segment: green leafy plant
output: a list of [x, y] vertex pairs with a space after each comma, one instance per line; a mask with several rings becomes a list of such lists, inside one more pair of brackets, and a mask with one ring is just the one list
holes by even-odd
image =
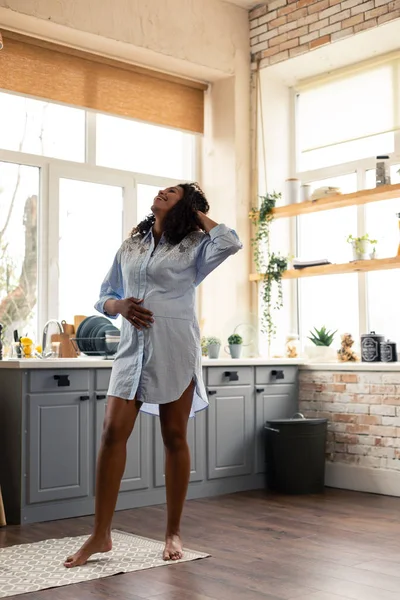
[[264, 196], [260, 196], [261, 203], [259, 208], [253, 208], [250, 212], [250, 218], [256, 228], [255, 234], [251, 241], [254, 248], [254, 260], [258, 271], [263, 272], [266, 267], [266, 263], [265, 258], [270, 254], [270, 225], [273, 220], [273, 210], [276, 206], [276, 202], [281, 199], [282, 195], [276, 192]]
[[[262, 282], [262, 287], [263, 311], [261, 328], [263, 332], [267, 334], [269, 345], [276, 332], [276, 328], [273, 321], [273, 310], [280, 309], [283, 305], [282, 280], [282, 276], [288, 267], [288, 258], [271, 252], [270, 245], [270, 227], [273, 220], [273, 210], [276, 206], [276, 202], [281, 199], [282, 195], [276, 192], [261, 197], [260, 209], [253, 209], [250, 213], [250, 217], [256, 228], [255, 234], [251, 241], [254, 248], [254, 260], [258, 271], [264, 275]], [[273, 301], [273, 293], [274, 285], [277, 285], [278, 293], [277, 299], [275, 303]]]
[[349, 235], [347, 239], [347, 242], [353, 245], [357, 253], [363, 254], [365, 250], [364, 251], [364, 246], [365, 242], [369, 242], [372, 246], [375, 246], [378, 242], [378, 241], [374, 239], [370, 239], [369, 234], [365, 234], [365, 235], [358, 237], [354, 237], [353, 235]]
[[311, 337], [308, 337], [309, 340], [317, 346], [329, 347], [332, 343], [337, 330], [333, 332], [327, 330], [324, 325], [320, 330], [314, 327], [315, 333], [311, 330], [310, 333]]
[[[265, 271], [262, 292], [262, 297], [264, 305], [262, 328], [263, 332], [267, 333], [269, 344], [276, 333], [276, 327], [272, 319], [273, 310], [279, 310], [283, 305], [282, 275], [288, 269], [288, 258], [272, 253], [269, 258], [269, 262]], [[274, 303], [273, 299], [273, 293], [274, 283], [277, 287], [277, 297]]]
[[206, 344], [208, 345], [217, 344], [221, 345], [221, 340], [218, 338], [210, 336], [212, 337], [206, 337]]
[[229, 336], [228, 340], [228, 344], [231, 345], [241, 345], [243, 342], [243, 338], [238, 334], [233, 334]]
[[201, 348], [202, 356], [204, 357], [208, 355], [207, 340], [207, 338], [203, 336], [201, 339]]

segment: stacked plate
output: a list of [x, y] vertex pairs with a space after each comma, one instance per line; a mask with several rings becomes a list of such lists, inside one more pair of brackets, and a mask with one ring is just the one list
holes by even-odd
[[83, 320], [76, 331], [76, 342], [79, 349], [82, 353], [92, 356], [97, 356], [112, 355], [116, 353], [118, 347], [120, 331], [107, 318], [99, 316], [90, 316]]

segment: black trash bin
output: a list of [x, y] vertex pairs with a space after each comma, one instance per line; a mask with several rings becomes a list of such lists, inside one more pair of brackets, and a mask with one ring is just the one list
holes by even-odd
[[325, 466], [325, 458], [327, 431], [327, 419], [319, 418], [304, 418], [302, 414], [297, 414], [291, 419], [276, 419], [268, 421], [265, 426], [266, 440], [267, 484], [269, 489], [275, 491], [287, 494], [309, 494], [320, 493], [324, 492]]

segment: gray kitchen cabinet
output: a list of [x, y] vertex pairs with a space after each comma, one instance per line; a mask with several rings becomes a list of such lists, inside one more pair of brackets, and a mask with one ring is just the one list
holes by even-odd
[[[77, 367], [47, 366], [41, 361], [40, 367], [29, 361], [7, 365], [4, 360], [0, 365], [0, 457], [0, 480], [7, 519], [10, 524], [31, 523], [93, 514], [95, 503], [94, 492], [96, 459], [100, 445], [106, 404], [106, 396], [112, 365], [103, 362], [101, 366], [76, 362]], [[191, 452], [191, 470], [188, 497], [193, 499], [265, 487], [264, 422], [275, 417], [290, 417], [297, 409], [297, 365], [286, 367], [243, 365], [228, 360], [225, 366], [207, 365], [203, 372], [210, 403], [209, 409], [199, 413], [188, 423], [188, 440]], [[118, 510], [165, 503], [164, 451], [158, 419], [141, 413], [128, 443], [127, 460], [117, 504]]]
[[89, 396], [87, 392], [71, 392], [56, 394], [32, 394], [27, 396], [29, 432], [27, 450], [28, 475], [27, 480], [27, 502], [31, 504], [66, 499], [84, 497], [89, 495], [89, 441], [90, 437], [89, 414]]
[[[150, 484], [150, 457], [151, 453], [150, 436], [150, 419], [149, 415], [139, 414], [133, 431], [127, 443], [127, 453], [125, 470], [121, 481], [120, 492], [124, 492], [147, 489]], [[96, 391], [95, 396], [95, 410], [96, 460], [100, 447], [105, 413], [107, 401], [106, 391]]]
[[[187, 436], [191, 459], [190, 482], [199, 482], [204, 480], [205, 476], [205, 411], [201, 411], [194, 418], [190, 418], [188, 423]], [[159, 419], [154, 419], [154, 450], [155, 486], [160, 487], [165, 485], [165, 455]]]
[[217, 387], [208, 387], [210, 403], [208, 411], [208, 437], [207, 441], [208, 455], [208, 478], [213, 479], [247, 475], [251, 474], [252, 470], [253, 456], [254, 402], [253, 397], [253, 387], [249, 385], [225, 385]]

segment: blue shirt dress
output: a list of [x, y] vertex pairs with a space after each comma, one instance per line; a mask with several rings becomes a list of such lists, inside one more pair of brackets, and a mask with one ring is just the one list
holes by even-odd
[[198, 231], [189, 234], [177, 245], [168, 244], [163, 234], [156, 248], [151, 229], [143, 238], [139, 233], [125, 241], [117, 252], [112, 266], [101, 286], [100, 297], [94, 307], [109, 318], [103, 306], [108, 299], [120, 299], [132, 297], [144, 300], [142, 305], [153, 313], [154, 322], [150, 328], [139, 331], [125, 319], [122, 320], [120, 344], [113, 364], [108, 394], [130, 400], [136, 398], [142, 402], [141, 410], [154, 415], [159, 415], [159, 405], [175, 401], [180, 398], [193, 379], [195, 386], [191, 415], [209, 406], [202, 376], [200, 333], [195, 311], [195, 289], [206, 277], [227, 258], [241, 249], [242, 245], [235, 231], [221, 224], [214, 227], [208, 234]]

